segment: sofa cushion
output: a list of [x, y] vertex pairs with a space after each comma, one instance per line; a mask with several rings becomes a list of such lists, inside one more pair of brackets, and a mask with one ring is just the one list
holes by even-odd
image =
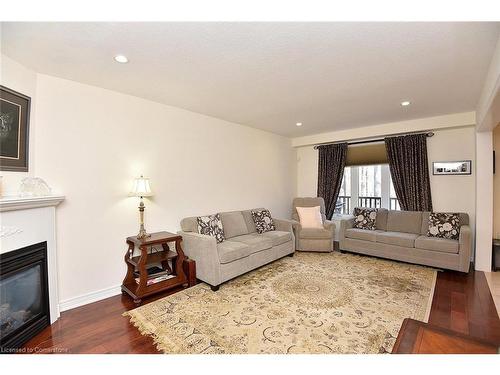
[[435, 237], [455, 240], [459, 240], [460, 224], [460, 219], [458, 213], [449, 213], [431, 212], [429, 216], [428, 228], [427, 237]]
[[275, 230], [277, 231], [272, 231], [264, 233], [261, 235], [267, 238], [271, 238], [273, 246], [277, 246], [281, 244], [285, 243], [291, 240], [292, 240], [292, 233], [290, 232], [283, 231], [279, 231]]
[[258, 208], [256, 209], [251, 210], [247, 210], [241, 211], [241, 212], [244, 218], [245, 222], [247, 226], [248, 233], [255, 233], [256, 231], [256, 229], [255, 224], [253, 220], [252, 213], [250, 213], [254, 210], [259, 210], [263, 208]]
[[251, 234], [243, 235], [231, 238], [231, 241], [238, 242], [248, 245], [251, 249], [252, 253], [268, 249], [272, 247], [273, 243], [272, 239], [263, 235], [258, 234], [254, 233], [255, 234]]
[[353, 223], [354, 228], [369, 230], [376, 230], [376, 225], [377, 209], [373, 208], [369, 208], [355, 207], [354, 210], [354, 225]]
[[421, 235], [415, 241], [415, 247], [421, 249], [442, 252], [457, 254], [459, 251], [459, 244], [458, 240], [453, 240], [440, 238], [430, 237], [425, 236]]
[[388, 244], [403, 247], [413, 248], [415, 245], [415, 240], [419, 235], [414, 233], [394, 232], [380, 232], [376, 234], [376, 242]]
[[220, 214], [224, 230], [225, 237], [229, 238], [241, 235], [248, 234], [248, 229], [245, 220], [241, 211], [235, 211], [233, 212], [221, 212]]
[[197, 217], [198, 229], [198, 233], [211, 236], [216, 238], [217, 243], [222, 243], [225, 239], [222, 221], [221, 222], [220, 215], [218, 213], [214, 215], [203, 216]]
[[193, 232], [198, 233], [198, 226], [197, 217], [188, 217], [182, 219], [180, 224], [181, 226], [182, 231], [187, 232]]
[[218, 244], [217, 247], [220, 262], [223, 264], [232, 262], [239, 259], [246, 257], [253, 253], [253, 249], [249, 246], [241, 242], [229, 241], [229, 240]]
[[377, 229], [385, 231], [387, 230], [387, 228], [388, 210], [384, 208], [379, 208], [377, 212], [376, 223], [376, 229]]
[[379, 233], [383, 233], [383, 231], [377, 230], [369, 230], [354, 228], [350, 228], [345, 231], [345, 237], [349, 238], [362, 240], [376, 242], [376, 234]]
[[332, 232], [331, 230], [315, 228], [303, 228], [300, 230], [299, 237], [302, 239], [328, 239], [332, 238]]
[[392, 210], [388, 212], [387, 227], [387, 231], [396, 232], [401, 232], [419, 234], [421, 233], [422, 217], [422, 212], [416, 211], [398, 211]]
[[266, 209], [260, 210], [252, 210], [252, 217], [254, 221], [257, 233], [261, 234], [270, 231], [276, 230], [276, 228], [271, 215], [270, 211]]

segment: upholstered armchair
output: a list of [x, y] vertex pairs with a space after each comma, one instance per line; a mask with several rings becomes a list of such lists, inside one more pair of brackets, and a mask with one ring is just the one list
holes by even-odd
[[[329, 252], [333, 251], [334, 247], [333, 240], [334, 242], [335, 225], [333, 222], [326, 220], [324, 199], [320, 197], [301, 197], [293, 199], [293, 204], [292, 219], [295, 221], [293, 227], [294, 227], [296, 243], [296, 250], [303, 251]], [[319, 205], [323, 223], [323, 228], [303, 228], [300, 224], [299, 218], [296, 207], [314, 207]]]

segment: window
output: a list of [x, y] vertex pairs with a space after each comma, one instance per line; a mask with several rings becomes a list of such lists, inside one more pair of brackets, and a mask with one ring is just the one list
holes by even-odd
[[358, 206], [367, 207], [372, 207], [377, 208], [381, 207], [381, 201], [382, 197], [381, 188], [382, 183], [381, 178], [381, 165], [375, 165], [371, 166], [363, 166], [357, 167], [359, 184], [358, 193]]
[[390, 185], [390, 193], [389, 198], [390, 202], [389, 209], [392, 210], [401, 210], [395, 191], [392, 179], [392, 177], [389, 173]]
[[396, 196], [390, 173], [388, 164], [380, 164], [376, 165], [354, 166], [344, 168], [344, 174], [335, 212], [337, 214], [352, 214], [353, 208], [357, 206], [377, 208], [385, 208], [393, 210], [401, 210]]
[[346, 214], [350, 212], [351, 188], [351, 167], [345, 167], [344, 171], [343, 178], [336, 206], [335, 213], [338, 214]]

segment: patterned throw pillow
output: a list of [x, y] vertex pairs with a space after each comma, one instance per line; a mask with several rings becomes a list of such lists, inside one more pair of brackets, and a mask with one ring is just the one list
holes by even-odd
[[222, 243], [225, 239], [222, 222], [219, 213], [213, 215], [197, 217], [198, 229], [198, 233], [211, 236], [216, 238], [217, 243]]
[[251, 211], [252, 215], [256, 228], [257, 232], [260, 234], [267, 232], [276, 230], [276, 228], [270, 213], [267, 209]]
[[432, 237], [437, 237], [441, 238], [458, 240], [460, 231], [460, 218], [458, 213], [447, 213], [431, 212], [429, 216], [429, 224], [427, 236]]
[[377, 209], [371, 208], [364, 208], [356, 207], [354, 210], [354, 214], [355, 218], [353, 227], [359, 229], [374, 230], [376, 229], [376, 225]]

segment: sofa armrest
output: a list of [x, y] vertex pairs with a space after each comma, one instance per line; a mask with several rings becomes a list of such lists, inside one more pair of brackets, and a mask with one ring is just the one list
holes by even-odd
[[336, 226], [334, 222], [327, 220], [325, 220], [324, 225], [324, 227], [325, 229], [330, 231], [335, 232], [335, 230]]
[[460, 227], [459, 242], [459, 256], [460, 260], [459, 271], [464, 272], [469, 272], [470, 263], [471, 259], [472, 247], [472, 233], [471, 229], [469, 225], [463, 225]]
[[273, 218], [273, 222], [275, 223], [276, 229], [276, 230], [281, 231], [291, 232], [293, 231], [293, 227], [296, 222], [294, 220], [280, 219]]
[[350, 217], [341, 219], [340, 221], [339, 236], [339, 242], [345, 239], [345, 231], [350, 228], [353, 228], [354, 222], [354, 216], [352, 216]]
[[198, 278], [214, 286], [221, 284], [222, 280], [220, 268], [220, 261], [215, 237], [200, 234], [192, 232], [177, 231], [182, 236], [184, 253], [196, 262], [196, 268], [197, 278]]

